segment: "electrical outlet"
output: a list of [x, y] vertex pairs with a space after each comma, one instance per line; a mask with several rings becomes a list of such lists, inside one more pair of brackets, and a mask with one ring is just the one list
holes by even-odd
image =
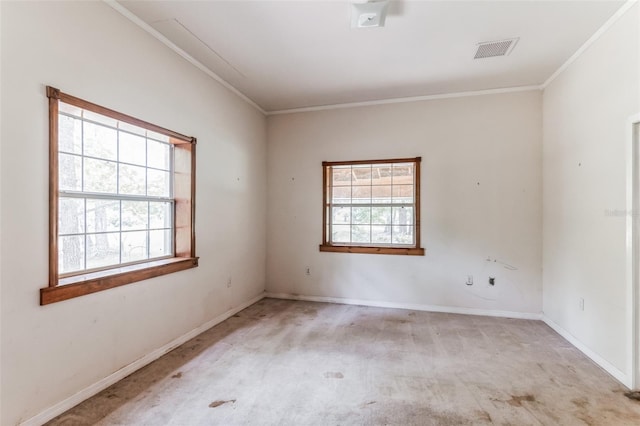
[[227, 288], [231, 288], [232, 284], [232, 279], [230, 276], [227, 281]]
[[468, 275], [467, 278], [466, 285], [470, 285], [469, 286], [473, 285], [473, 277], [472, 275]]
[[581, 311], [584, 311], [584, 298], [580, 297], [582, 298], [579, 298], [579, 307]]
[[311, 275], [310, 268], [308, 265], [305, 269], [305, 275], [309, 276]]

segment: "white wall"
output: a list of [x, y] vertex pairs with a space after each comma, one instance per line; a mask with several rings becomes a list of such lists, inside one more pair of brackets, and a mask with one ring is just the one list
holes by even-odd
[[[102, 2], [1, 2], [2, 103], [1, 156], [1, 217], [2, 399], [0, 424], [10, 426], [27, 419], [202, 324], [262, 293], [265, 285], [266, 197], [266, 122], [262, 115]], [[59, 303], [39, 307], [39, 289], [47, 285], [48, 227], [48, 115], [45, 85], [52, 85], [68, 93], [198, 138], [196, 231], [200, 267]], [[225, 286], [229, 275], [233, 280], [230, 290]]]
[[[626, 210], [626, 168], [627, 119], [640, 111], [639, 20], [638, 3], [628, 12], [545, 89], [543, 97], [543, 115], [544, 245], [543, 308], [546, 316], [621, 373], [618, 377], [630, 374], [631, 362], [628, 353], [630, 330], [627, 295], [625, 237], [626, 215], [608, 216], [606, 210]], [[584, 298], [584, 312], [579, 309], [579, 298]]]
[[[268, 120], [268, 225], [267, 292], [311, 296], [362, 299], [371, 301], [531, 313], [541, 313], [541, 95], [539, 91], [511, 93], [270, 116]], [[425, 256], [372, 255], [319, 252], [322, 224], [322, 161], [381, 159], [422, 156], [422, 238]], [[465, 285], [466, 275], [473, 275], [477, 283], [472, 286]], [[497, 277], [495, 288], [488, 287], [489, 275]], [[305, 266], [311, 267], [311, 276], [305, 276]], [[517, 268], [510, 271], [500, 261]], [[487, 256], [499, 262], [486, 262]]]

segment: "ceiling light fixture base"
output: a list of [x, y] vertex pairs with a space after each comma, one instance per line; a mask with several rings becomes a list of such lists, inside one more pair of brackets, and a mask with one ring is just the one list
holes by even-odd
[[386, 18], [386, 15], [389, 4], [389, 0], [381, 0], [377, 1], [370, 1], [358, 3], [352, 3], [351, 16], [351, 28], [354, 29], [380, 27], [384, 27]]

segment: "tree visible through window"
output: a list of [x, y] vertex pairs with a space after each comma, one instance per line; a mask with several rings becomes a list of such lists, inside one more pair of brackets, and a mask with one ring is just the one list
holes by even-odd
[[50, 286], [41, 292], [41, 303], [48, 303], [128, 283], [197, 265], [193, 227], [195, 139], [162, 128], [62, 93], [52, 88], [47, 88], [50, 101], [51, 198], [50, 243]]
[[171, 158], [173, 147], [169, 142], [169, 137], [61, 102], [59, 106], [59, 207], [58, 211], [59, 225], [59, 275], [63, 276], [80, 271], [94, 270], [173, 255], [172, 234], [173, 211]]
[[385, 160], [342, 162], [323, 162], [324, 178], [324, 220], [323, 243], [320, 247], [321, 251], [397, 254], [424, 254], [424, 249], [420, 248], [419, 217], [419, 196], [420, 158]]

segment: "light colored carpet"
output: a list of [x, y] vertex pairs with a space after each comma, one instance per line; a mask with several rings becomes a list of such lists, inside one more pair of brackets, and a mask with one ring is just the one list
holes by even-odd
[[622, 386], [542, 322], [330, 304], [265, 299], [241, 312], [50, 422], [50, 425], [380, 425], [640, 425], [640, 402], [627, 400]]

